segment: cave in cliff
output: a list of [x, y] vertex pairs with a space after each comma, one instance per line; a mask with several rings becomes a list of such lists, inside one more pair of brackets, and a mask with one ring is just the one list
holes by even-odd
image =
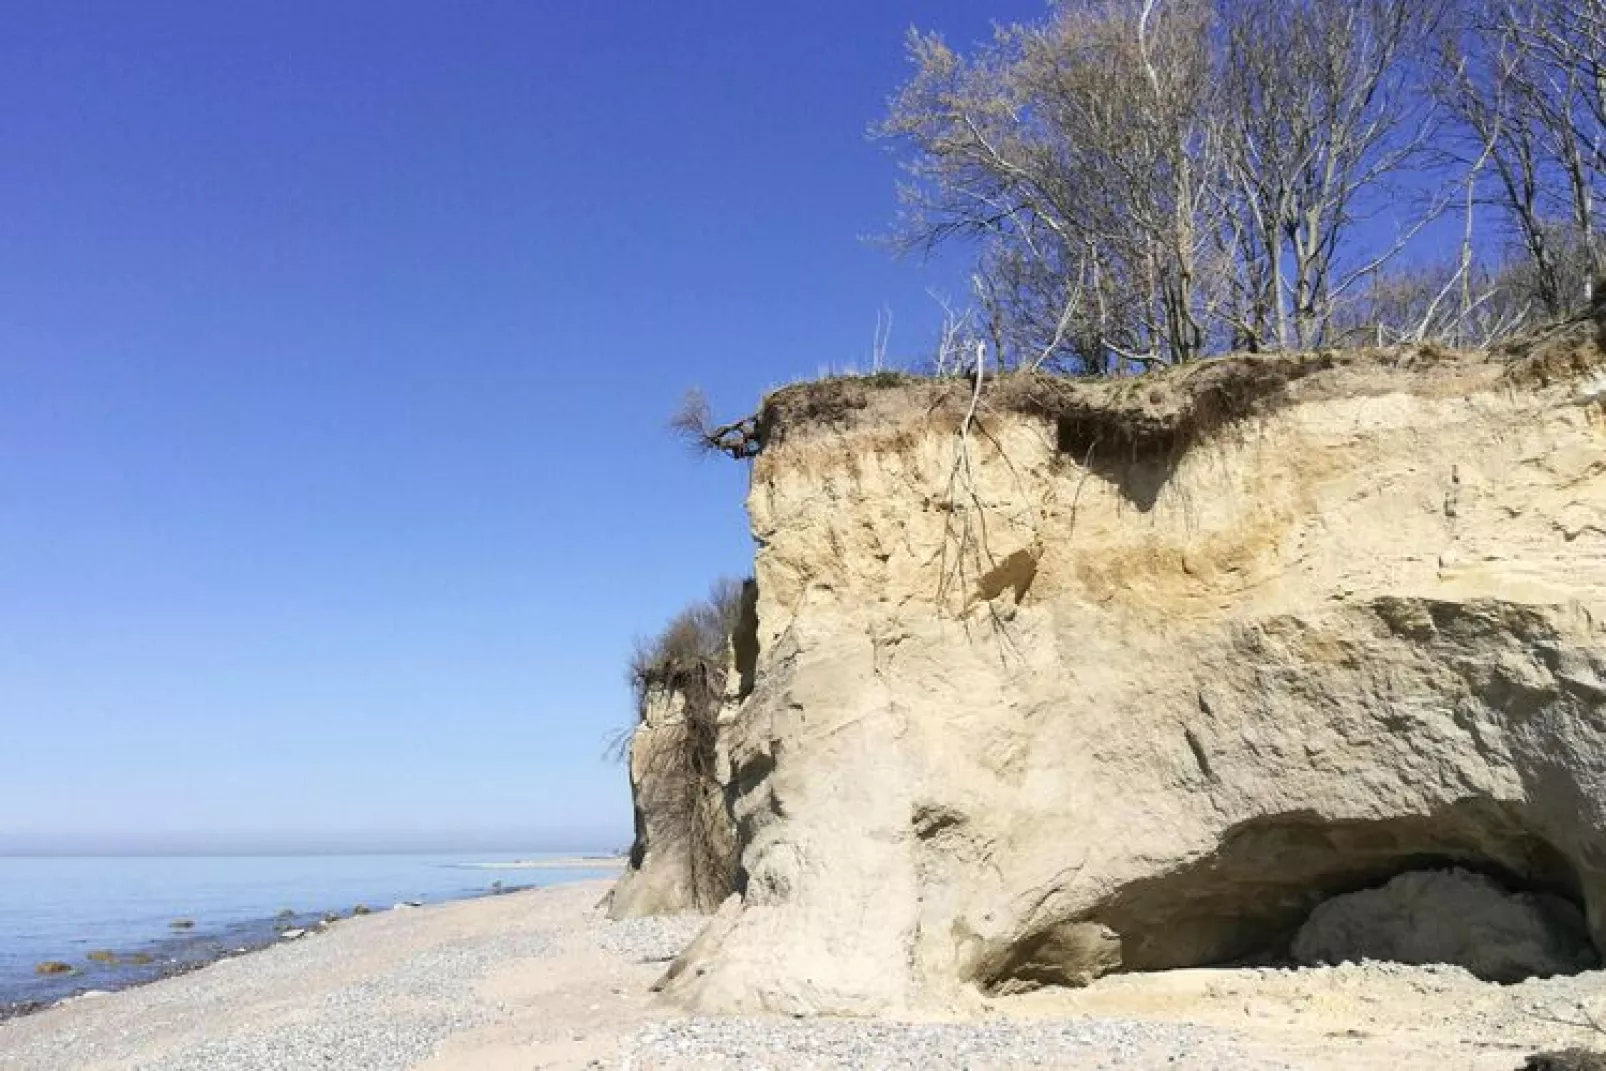
[[[1309, 965], [1366, 960], [1456, 964], [1487, 980], [1507, 983], [1594, 968], [1600, 961], [1585, 924], [1577, 875], [1565, 856], [1525, 825], [1516, 809], [1484, 800], [1468, 800], [1433, 816], [1329, 823], [1308, 812], [1259, 817], [1225, 832], [1218, 851], [1192, 865], [1126, 886], [1077, 926], [1094, 924], [1110, 943], [1108, 964], [1126, 972], [1240, 964]], [[1090, 976], [1085, 944], [1066, 943], [1064, 924], [1026, 935], [979, 968], [979, 982], [992, 992], [1012, 992], [1044, 985], [1075, 984]]]

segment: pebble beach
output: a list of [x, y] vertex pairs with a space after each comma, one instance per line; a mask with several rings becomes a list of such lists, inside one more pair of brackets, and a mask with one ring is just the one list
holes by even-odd
[[693, 1018], [661, 1004], [650, 986], [704, 923], [694, 916], [609, 922], [598, 907], [609, 883], [592, 881], [344, 920], [329, 930], [123, 992], [81, 998], [0, 1025], [0, 1066], [11, 1071], [293, 1071], [310, 1068], [350, 1071], [531, 1071], [538, 1068], [1107, 1068], [1334, 1069], [1360, 1067], [1514, 1069], [1534, 1050], [1586, 1044], [1597, 1038], [1586, 1022], [1602, 1005], [1606, 984], [1598, 973], [1500, 988], [1453, 969], [1360, 965], [1304, 971], [1191, 971], [1108, 979], [1086, 990], [1049, 992], [991, 1002], [979, 1017], [892, 1021]]

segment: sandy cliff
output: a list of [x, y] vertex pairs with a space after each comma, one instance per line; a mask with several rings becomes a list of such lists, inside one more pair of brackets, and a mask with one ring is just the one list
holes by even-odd
[[670, 972], [668, 994], [700, 1010], [866, 1014], [944, 1004], [1129, 971], [1282, 956], [1317, 904], [1411, 871], [1459, 865], [1512, 891], [1579, 908], [1596, 945], [1606, 948], [1606, 375], [1582, 327], [1529, 352], [1466, 356], [1424, 351], [1213, 361], [1159, 377], [1094, 385], [1025, 378], [990, 384], [842, 380], [779, 391], [759, 414], [749, 507], [757, 545], [757, 659], [745, 693], [720, 716], [719, 757], [740, 856], [738, 891]]

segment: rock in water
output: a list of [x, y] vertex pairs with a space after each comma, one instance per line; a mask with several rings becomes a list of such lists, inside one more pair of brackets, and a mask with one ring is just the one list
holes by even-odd
[[1584, 907], [1593, 943], [1606, 943], [1606, 531], [1606, 403], [1591, 325], [1574, 323], [1529, 349], [1465, 355], [1429, 348], [1208, 360], [1142, 377], [1082, 382], [1025, 374], [987, 381], [977, 406], [963, 383], [840, 379], [782, 389], [764, 402], [749, 495], [757, 591], [750, 688], [719, 714], [714, 764], [741, 862], [733, 894], [663, 982], [668, 998], [699, 1011], [871, 1015], [1129, 971], [1218, 964], [1277, 954], [1321, 902], [1426, 865], [1506, 875], [1515, 887], [1570, 889]]
[[1459, 966], [1485, 980], [1501, 982], [1571, 973], [1597, 964], [1582, 915], [1567, 901], [1541, 894], [1512, 894], [1484, 875], [1456, 870], [1406, 872], [1381, 887], [1336, 897], [1318, 906], [1296, 936], [1292, 949], [1295, 959], [1306, 965], [1382, 960], [1413, 964], [1445, 964]]

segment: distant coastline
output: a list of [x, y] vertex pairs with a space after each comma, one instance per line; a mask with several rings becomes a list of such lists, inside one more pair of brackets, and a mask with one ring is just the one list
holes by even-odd
[[549, 870], [604, 870], [623, 869], [627, 864], [627, 858], [621, 855], [603, 856], [578, 856], [544, 859], [455, 864], [462, 869], [493, 871]]

